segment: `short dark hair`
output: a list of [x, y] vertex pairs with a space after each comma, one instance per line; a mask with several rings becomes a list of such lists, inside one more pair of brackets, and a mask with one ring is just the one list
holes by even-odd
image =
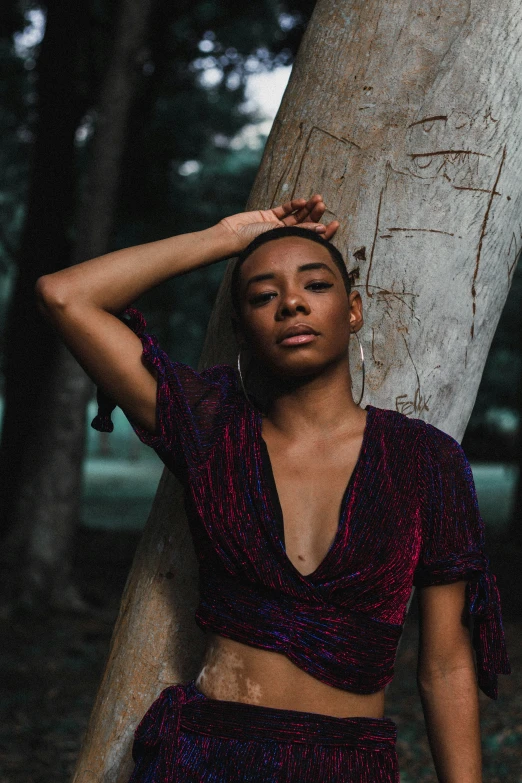
[[337, 248], [329, 241], [313, 230], [297, 226], [283, 226], [272, 229], [257, 236], [239, 255], [233, 269], [231, 279], [231, 298], [233, 307], [237, 315], [241, 314], [240, 291], [240, 268], [244, 261], [258, 248], [268, 242], [290, 236], [295, 236], [315, 242], [326, 249], [340, 272], [348, 295], [351, 291], [351, 282], [343, 256]]

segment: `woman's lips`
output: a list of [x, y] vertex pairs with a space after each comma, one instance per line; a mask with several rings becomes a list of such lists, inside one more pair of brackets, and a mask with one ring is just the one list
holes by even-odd
[[286, 338], [281, 341], [280, 345], [296, 345], [301, 344], [308, 343], [316, 339], [317, 335], [309, 333], [303, 333], [305, 334], [294, 335]]

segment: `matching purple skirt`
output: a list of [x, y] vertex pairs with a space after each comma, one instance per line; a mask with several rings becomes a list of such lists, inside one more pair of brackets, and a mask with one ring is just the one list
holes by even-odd
[[208, 698], [191, 682], [166, 688], [151, 706], [136, 729], [132, 752], [136, 767], [128, 783], [266, 783], [387, 783], [400, 783], [396, 749], [396, 724], [389, 718], [339, 718], [308, 712], [280, 709]]

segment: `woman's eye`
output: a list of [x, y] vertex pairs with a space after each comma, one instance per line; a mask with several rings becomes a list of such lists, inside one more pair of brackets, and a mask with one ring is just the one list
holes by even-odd
[[[260, 305], [266, 303], [270, 301], [271, 297], [276, 296], [276, 292], [265, 292], [260, 294], [253, 297], [250, 301], [250, 305]], [[315, 281], [306, 285], [305, 288], [315, 290], [321, 290], [331, 288], [333, 284], [329, 283], [325, 281]]]
[[276, 295], [271, 292], [268, 292], [261, 294], [254, 297], [250, 300], [253, 305], [257, 304], [261, 304], [266, 302], [269, 301], [269, 297]]
[[319, 289], [331, 288], [333, 284], [328, 283], [324, 281], [318, 281], [310, 283], [306, 286], [307, 288], [312, 287], [319, 287]]

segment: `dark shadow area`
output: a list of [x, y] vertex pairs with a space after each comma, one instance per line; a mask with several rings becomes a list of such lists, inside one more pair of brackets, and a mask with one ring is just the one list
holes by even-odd
[[0, 710], [0, 783], [58, 783], [70, 780], [108, 652], [111, 635], [125, 583], [139, 538], [139, 533], [100, 531], [80, 528], [77, 538], [75, 569], [83, 594], [93, 607], [89, 613], [81, 614], [55, 612], [38, 614], [20, 610], [9, 619], [0, 619], [0, 688], [2, 695]]

